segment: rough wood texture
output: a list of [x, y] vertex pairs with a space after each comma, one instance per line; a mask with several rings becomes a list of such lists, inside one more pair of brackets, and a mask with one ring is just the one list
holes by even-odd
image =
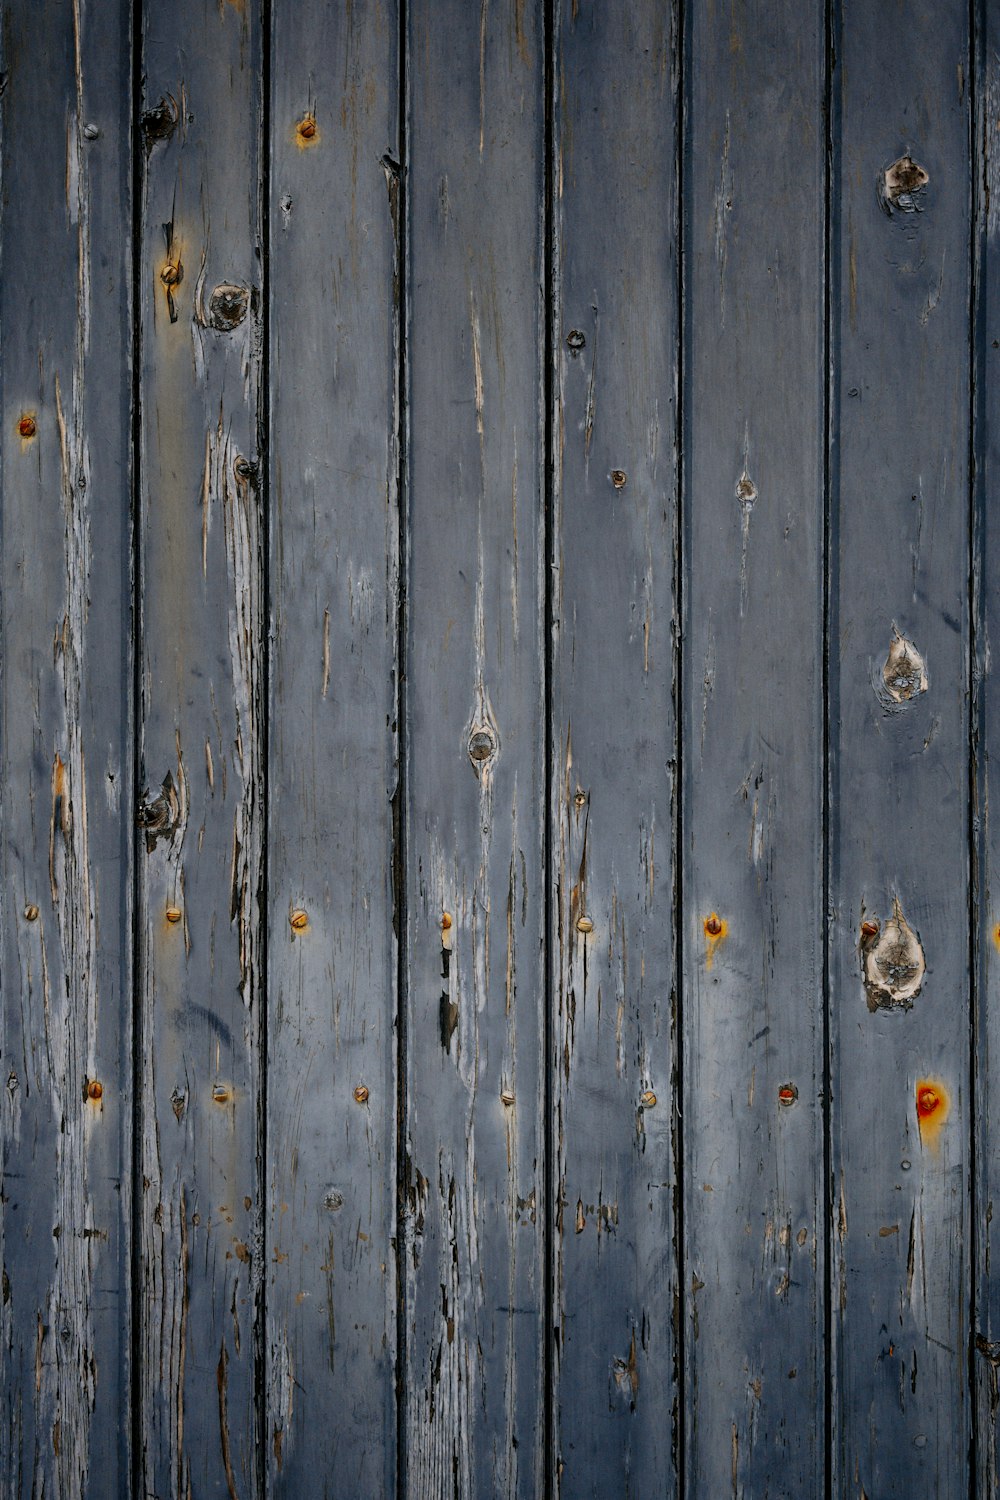
[[267, 1172], [267, 1372], [265, 1434], [270, 1494], [342, 1497], [395, 1494], [395, 1083], [396, 953], [393, 904], [394, 816], [396, 785], [398, 515], [396, 429], [397, 360], [399, 351], [397, 229], [400, 196], [396, 6], [359, 2], [345, 6], [280, 3], [273, 7], [270, 317], [272, 655], [269, 778], [269, 995]]
[[189, 0], [171, 8], [143, 6], [142, 55], [141, 350], [140, 554], [141, 608], [140, 801], [142, 1134], [140, 1330], [141, 1481], [148, 1494], [254, 1494], [254, 1312], [262, 1270], [258, 1124], [260, 1069], [263, 651], [263, 496], [257, 464], [261, 270], [259, 228], [260, 30], [258, 6]]
[[[834, 1492], [889, 1499], [925, 1492], [944, 1500], [969, 1494], [969, 1097], [968, 598], [969, 284], [970, 206], [968, 14], [961, 8], [903, 5], [893, 21], [889, 46], [880, 7], [847, 5], [836, 36], [835, 262], [832, 273], [836, 432], [831, 565], [831, 1007], [833, 1095]], [[887, 670], [894, 633], [907, 642], [908, 666]]]
[[674, 676], [677, 467], [677, 21], [670, 8], [636, 3], [610, 7], [588, 0], [560, 8], [556, 65], [554, 353], [556, 368], [551, 787], [553, 927], [549, 935], [553, 989], [552, 1114], [555, 1492], [567, 1497], [674, 1492], [678, 1394], [674, 1310], [678, 1292], [674, 1218], [675, 1061], [673, 963], [675, 745]]
[[689, 30], [685, 384], [685, 506], [683, 794], [684, 1093], [683, 1097], [687, 1475], [690, 1494], [763, 1496], [780, 1472], [782, 1493], [820, 1495], [824, 1465], [823, 1288], [823, 571], [825, 175], [825, 18], [823, 5], [770, 2], [739, 7], [725, 28], [709, 8], [693, 8]]
[[127, 505], [129, 417], [129, 245], [117, 230], [130, 193], [128, 109], [129, 37], [125, 8], [110, 5], [95, 14], [68, 0], [48, 7], [41, 27], [28, 6], [5, 7], [0, 81], [4, 202], [0, 326], [3, 332], [0, 449], [3, 469], [2, 910], [2, 1183], [3, 1289], [0, 1310], [0, 1487], [6, 1496], [76, 1497], [127, 1490], [127, 1432], [117, 1413], [128, 1378], [131, 1032], [130, 864], [131, 674], [127, 637], [129, 524]]
[[541, 506], [544, 44], [535, 9], [513, 0], [473, 7], [461, 0], [420, 0], [409, 5], [407, 191], [409, 208], [407, 680], [405, 1261], [407, 1494], [425, 1500], [441, 1495], [527, 1497], [541, 1493], [543, 1460], [544, 1204], [542, 1095], [545, 889], [543, 874], [544, 736]]

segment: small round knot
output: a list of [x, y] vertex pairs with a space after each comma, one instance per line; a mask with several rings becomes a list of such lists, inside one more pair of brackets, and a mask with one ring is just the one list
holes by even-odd
[[208, 321], [211, 327], [220, 332], [230, 332], [241, 323], [246, 315], [250, 300], [250, 293], [247, 287], [239, 284], [221, 283], [213, 291], [209, 302]]
[[496, 746], [495, 736], [489, 728], [481, 727], [473, 730], [469, 740], [468, 751], [471, 760], [475, 763], [481, 763], [490, 759], [495, 752]]
[[575, 354], [582, 350], [586, 344], [586, 339], [584, 334], [581, 330], [575, 329], [571, 329], [566, 338], [567, 347]]
[[611, 482], [616, 490], [621, 490], [626, 486], [627, 478], [626, 472], [618, 468], [611, 471]]

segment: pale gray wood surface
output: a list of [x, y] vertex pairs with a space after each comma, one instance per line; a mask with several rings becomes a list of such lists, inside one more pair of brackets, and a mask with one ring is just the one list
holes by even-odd
[[637, 3], [611, 7], [585, 0], [557, 9], [553, 185], [556, 274], [553, 310], [555, 377], [552, 572], [551, 914], [552, 1018], [550, 1150], [552, 1154], [555, 1493], [564, 1496], [674, 1494], [677, 1478], [675, 1159], [674, 814], [677, 793], [675, 744], [678, 320], [677, 18], [670, 8]]
[[0, 1114], [3, 1283], [0, 1305], [0, 1491], [7, 1496], [75, 1497], [128, 1491], [128, 1424], [118, 1417], [128, 1384], [131, 1049], [130, 1019], [131, 667], [127, 623], [129, 605], [130, 243], [118, 229], [129, 208], [129, 34], [126, 7], [110, 4], [96, 12], [69, 0], [45, 6], [44, 25], [29, 6], [5, 7], [0, 74], [3, 207], [0, 278], [2, 523], [2, 892]]
[[[884, 1500], [921, 1493], [945, 1500], [968, 1494], [970, 1249], [968, 682], [969, 616], [969, 36], [965, 9], [906, 3], [889, 24], [879, 6], [845, 5], [836, 35], [833, 314], [835, 388], [830, 633], [832, 1166], [834, 1493], [861, 1493]], [[894, 628], [912, 647], [905, 672], [886, 671]], [[933, 1088], [938, 1107], [921, 1120], [917, 1101], [922, 1087]]]
[[683, 1073], [686, 1479], [690, 1496], [764, 1496], [780, 1473], [782, 1494], [819, 1495], [824, 1468], [823, 915], [823, 597], [825, 166], [825, 7], [771, 1], [737, 7], [724, 27], [712, 9], [693, 8], [688, 37], [684, 482], [685, 498], [683, 685]]
[[284, 2], [272, 6], [270, 238], [271, 670], [268, 796], [269, 976], [267, 1099], [267, 1374], [264, 1428], [269, 1494], [334, 1497], [394, 1495], [396, 1470], [395, 1345], [396, 914], [393, 907], [394, 821], [397, 793], [397, 603], [398, 569], [397, 424], [399, 172], [397, 18], [395, 5], [301, 6]]
[[142, 142], [141, 255], [138, 280], [141, 347], [139, 576], [141, 590], [139, 735], [143, 827], [137, 830], [141, 886], [141, 1224], [138, 1340], [142, 1486], [146, 1494], [246, 1496], [256, 1493], [254, 1312], [262, 1272], [259, 1136], [264, 677], [263, 496], [257, 463], [260, 369], [260, 7], [187, 0], [178, 7], [142, 6]]
[[530, 1497], [543, 1492], [545, 1275], [544, 1130], [544, 753], [542, 429], [543, 355], [544, 42], [538, 9], [510, 0], [472, 7], [461, 0], [418, 0], [408, 6], [406, 187], [408, 204], [407, 449], [406, 787], [405, 1364], [406, 1496]]

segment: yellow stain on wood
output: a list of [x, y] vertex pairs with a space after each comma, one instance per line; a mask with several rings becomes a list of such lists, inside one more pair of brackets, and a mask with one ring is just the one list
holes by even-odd
[[915, 1097], [917, 1117], [922, 1143], [937, 1151], [940, 1132], [946, 1122], [950, 1111], [950, 1096], [947, 1088], [939, 1079], [920, 1078], [915, 1083]]
[[1000, 922], [994, 925], [992, 932], [992, 938], [994, 945], [998, 952], [1000, 952]]
[[705, 918], [703, 926], [706, 942], [706, 968], [711, 969], [717, 948], [725, 939], [728, 933], [728, 923], [713, 911]]

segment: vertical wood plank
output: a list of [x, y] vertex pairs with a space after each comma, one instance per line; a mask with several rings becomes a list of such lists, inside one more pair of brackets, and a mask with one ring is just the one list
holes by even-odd
[[695, 6], [690, 19], [686, 178], [685, 560], [683, 861], [685, 1270], [687, 1487], [692, 1495], [764, 1495], [780, 1474], [782, 1491], [818, 1495], [823, 1489], [823, 783], [823, 604], [825, 161], [825, 7], [770, 0], [723, 15]]
[[127, 1491], [131, 1042], [131, 669], [126, 627], [129, 605], [130, 245], [118, 228], [130, 201], [129, 117], [130, 33], [127, 7], [64, 2], [46, 7], [43, 23], [30, 6], [4, 7], [1, 70], [3, 209], [0, 296], [0, 460], [2, 464], [2, 836], [2, 1180], [3, 1292], [0, 1304], [0, 1487], [5, 1495], [69, 1497]]
[[676, 795], [675, 682], [677, 499], [678, 22], [675, 8], [583, 1], [558, 7], [554, 187], [555, 490], [552, 549], [552, 846], [555, 911], [550, 935], [553, 995], [552, 1118], [555, 1331], [553, 1417], [558, 1492], [567, 1497], [676, 1492], [677, 1393], [675, 1190], [674, 800]]
[[969, 858], [968, 837], [970, 80], [968, 10], [903, 3], [888, 30], [879, 7], [845, 4], [839, 17], [833, 294], [838, 442], [833, 501], [830, 645], [831, 706], [831, 1013], [834, 1095], [833, 1140], [834, 1492], [891, 1498], [929, 1492], [944, 1500], [968, 1494], [969, 1138]]
[[407, 733], [406, 862], [407, 881], [406, 1264], [407, 1495], [534, 1497], [542, 1486], [544, 1275], [543, 1236], [544, 756], [541, 467], [544, 126], [544, 45], [539, 8], [508, 0], [474, 7], [456, 0], [413, 0], [409, 6], [407, 191], [409, 208]]
[[973, 1090], [974, 1321], [970, 1330], [973, 1336], [975, 1492], [979, 1500], [995, 1500], [1000, 1493], [1000, 1288], [993, 1274], [998, 1238], [993, 1225], [1000, 1187], [997, 1150], [1000, 1115], [992, 1092], [1000, 1055], [1000, 830], [990, 808], [992, 762], [1000, 753], [1000, 713], [990, 641], [1000, 639], [1000, 537], [994, 499], [1000, 471], [1000, 420], [996, 417], [1000, 370], [1000, 19], [994, 4], [976, 3], [974, 130], [975, 240], [975, 411], [974, 420], [975, 532], [974, 577], [975, 625], [973, 746], [975, 859], [972, 917], [975, 922], [978, 1006], [974, 1015]]
[[142, 1437], [141, 1480], [147, 1494], [255, 1494], [254, 1311], [262, 1270], [258, 1159], [261, 845], [263, 820], [264, 620], [263, 493], [257, 466], [260, 364], [260, 6], [186, 0], [172, 7], [142, 5], [142, 177], [140, 294], [141, 342], [141, 653], [139, 854], [141, 882], [142, 1195], [140, 1260]]
[[396, 782], [398, 522], [396, 423], [399, 270], [398, 19], [396, 4], [300, 5], [280, 0], [273, 8], [270, 305], [273, 656], [269, 774], [269, 1008], [267, 1166], [267, 1454], [270, 1494], [344, 1496], [396, 1494], [395, 1329], [396, 946], [393, 905], [394, 817]]

